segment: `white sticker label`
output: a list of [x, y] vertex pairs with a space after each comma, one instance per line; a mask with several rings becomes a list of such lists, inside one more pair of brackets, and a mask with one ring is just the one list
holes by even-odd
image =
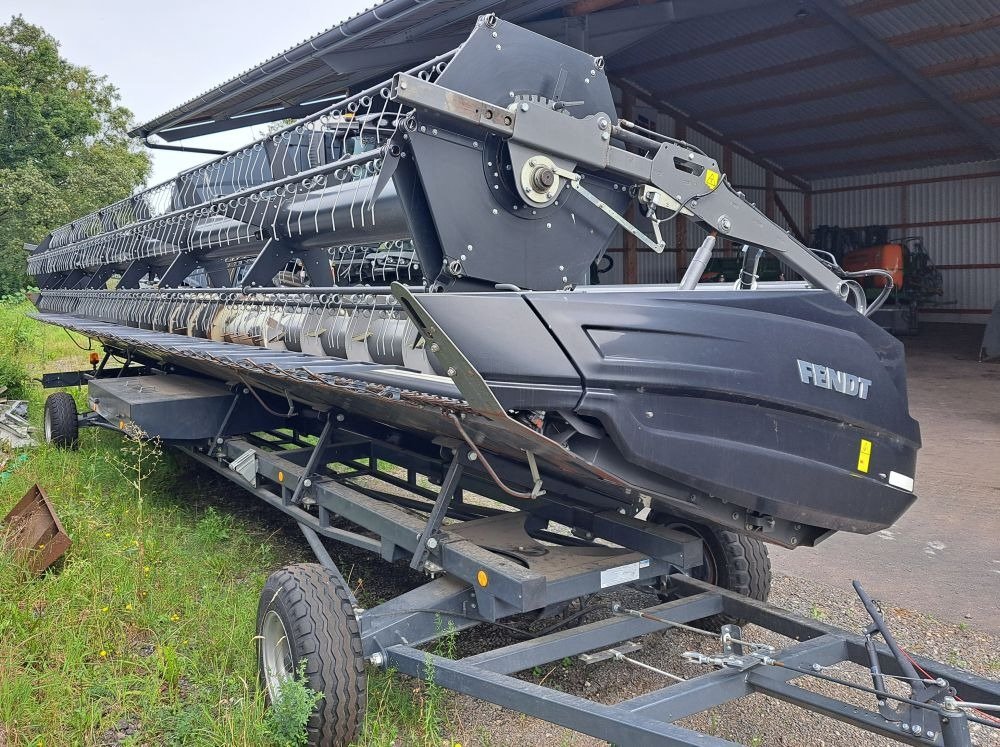
[[891, 470], [888, 479], [889, 484], [895, 487], [911, 492], [913, 491], [914, 483], [913, 478]]
[[606, 570], [601, 572], [601, 589], [606, 588], [638, 580], [640, 576], [640, 562], [636, 562], [630, 564]]

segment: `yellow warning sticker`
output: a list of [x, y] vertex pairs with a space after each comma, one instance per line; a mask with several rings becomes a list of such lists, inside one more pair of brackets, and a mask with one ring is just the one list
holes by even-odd
[[869, 471], [869, 467], [872, 445], [871, 441], [865, 439], [861, 439], [857, 468], [858, 472], [866, 473]]
[[706, 185], [713, 190], [717, 188], [720, 178], [720, 173], [710, 169], [705, 170], [704, 180]]

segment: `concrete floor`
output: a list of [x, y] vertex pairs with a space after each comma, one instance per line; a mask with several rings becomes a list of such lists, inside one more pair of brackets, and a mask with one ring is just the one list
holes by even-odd
[[815, 549], [789, 550], [770, 548], [775, 568], [792, 575], [849, 588], [852, 578], [860, 579], [870, 593], [885, 602], [928, 614], [942, 621], [965, 622], [981, 631], [1000, 632], [1000, 364], [976, 361], [983, 328], [977, 325], [938, 324], [925, 326], [918, 337], [906, 339], [910, 408], [921, 427], [923, 446], [918, 456], [916, 482], [917, 502], [892, 528], [867, 536], [838, 533]]

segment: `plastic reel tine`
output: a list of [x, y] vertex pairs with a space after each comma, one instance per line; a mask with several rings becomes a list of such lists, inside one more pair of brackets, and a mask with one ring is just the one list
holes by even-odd
[[[320, 200], [314, 200], [313, 219], [314, 233], [319, 234], [319, 204]], [[327, 180], [325, 175], [318, 175], [314, 177], [314, 188], [318, 191], [326, 186]]]
[[[249, 241], [249, 227], [246, 221], [247, 205], [246, 196], [231, 200], [232, 210], [232, 218], [238, 224], [234, 227], [235, 235], [234, 244], [244, 243]], [[241, 234], [245, 230], [245, 236]]]
[[244, 189], [254, 186], [255, 182], [252, 172], [252, 169], [256, 160], [254, 156], [257, 146], [253, 145], [244, 149], [243, 165], [244, 169], [243, 171]]
[[322, 304], [320, 311], [317, 317], [312, 331], [309, 335], [320, 338], [325, 330], [321, 331], [324, 320], [328, 311], [330, 299], [327, 294], [323, 294], [317, 297], [318, 301]]
[[273, 209], [274, 214], [272, 219], [271, 228], [271, 239], [268, 241], [274, 240], [277, 235], [277, 226], [278, 218], [284, 205], [284, 187], [279, 187], [274, 190], [274, 195], [273, 199], [277, 200], [277, 204]]
[[238, 199], [242, 200], [242, 209], [240, 215], [240, 221], [245, 230], [245, 234], [243, 237], [243, 243], [251, 243], [256, 231], [256, 227], [254, 223], [257, 207], [257, 192], [252, 194], [243, 196]]
[[262, 201], [257, 193], [253, 193], [245, 198], [246, 202], [246, 207], [249, 211], [249, 216], [246, 217], [245, 224], [247, 229], [246, 240], [249, 243], [258, 230], [256, 226], [256, 219], [258, 207]]
[[288, 216], [286, 220], [286, 231], [289, 236], [301, 236], [301, 213], [297, 214], [295, 234], [292, 231], [292, 217], [296, 202], [300, 200], [300, 194], [304, 195], [307, 188], [304, 181], [286, 185], [292, 194], [287, 209]]
[[321, 124], [317, 130], [314, 122], [312, 127], [308, 128], [309, 134], [309, 144], [308, 151], [310, 155], [310, 163], [315, 162], [316, 166], [320, 164], [323, 148], [322, 149], [324, 137]]
[[383, 101], [382, 107], [378, 117], [375, 121], [376, 144], [381, 146], [382, 140], [381, 128], [385, 126], [385, 117], [389, 104], [389, 100], [388, 96], [389, 92], [387, 87], [383, 87], [379, 91], [378, 95]]
[[[331, 157], [333, 164], [343, 159], [345, 153], [343, 149], [339, 158], [333, 158], [337, 142], [340, 141], [340, 133], [341, 125], [346, 123], [342, 109], [335, 109], [330, 113], [335, 126], [331, 140]], [[346, 125], [345, 127], [345, 136], [346, 134]]]
[[282, 150], [281, 161], [283, 165], [283, 171], [286, 173], [294, 173], [297, 171], [296, 164], [296, 155], [292, 150], [292, 138], [294, 133], [292, 129], [287, 129], [279, 135], [282, 142]]
[[361, 213], [362, 217], [362, 224], [364, 227], [364, 216], [366, 212], [370, 212], [371, 222], [371, 226], [375, 227], [374, 202], [374, 193], [378, 180], [378, 176], [381, 171], [382, 163], [381, 159], [376, 159], [371, 162], [375, 169], [370, 178], [370, 183], [366, 194], [362, 201]]
[[[320, 176], [316, 176], [310, 177], [307, 180], [306, 190], [303, 196], [303, 202], [307, 204], [311, 195], [318, 190], [319, 184], [318, 180]], [[304, 215], [304, 211], [300, 211], [298, 219], [298, 227], [299, 235], [303, 235], [302, 224]], [[316, 210], [314, 207], [314, 216], [313, 220], [314, 226], [318, 224], [315, 217]]]
[[[351, 167], [352, 175], [352, 180], [354, 184], [350, 209], [351, 225], [355, 229], [354, 209], [361, 189], [361, 182], [363, 178], [363, 173], [360, 165], [357, 164]], [[358, 213], [361, 220], [361, 226], [365, 226], [363, 210]]]
[[298, 232], [293, 234], [291, 226], [294, 207], [299, 193], [299, 183], [290, 183], [284, 186], [290, 196], [289, 201], [286, 207], [287, 217], [285, 223], [286, 234], [290, 236], [298, 235]]
[[336, 212], [339, 205], [341, 190], [343, 183], [343, 179], [341, 178], [342, 170], [338, 168], [333, 173], [334, 178], [338, 181], [337, 188], [334, 193], [334, 203], [330, 211], [331, 225], [331, 230], [336, 233]]

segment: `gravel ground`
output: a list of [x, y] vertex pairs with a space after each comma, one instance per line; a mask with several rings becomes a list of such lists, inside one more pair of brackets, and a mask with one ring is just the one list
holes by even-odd
[[[804, 745], [858, 747], [899, 744], [830, 719], [760, 695], [755, 695], [680, 721], [681, 725], [752, 747]], [[459, 694], [451, 699], [451, 737], [465, 746], [506, 747], [530, 745], [605, 745], [602, 741]], [[910, 651], [991, 676], [1000, 676], [1000, 639], [962, 625], [945, 624], [906, 609], [892, 608], [886, 610], [900, 643]], [[576, 660], [568, 667], [557, 663], [524, 678], [605, 703], [614, 703], [666, 685], [662, 677], [625, 663], [609, 662], [588, 666]], [[865, 612], [852, 592], [776, 573], [770, 601], [795, 612], [858, 632], [866, 622]], [[710, 670], [685, 663], [678, 654], [686, 650], [714, 651], [716, 647], [710, 639], [683, 631], [667, 631], [642, 637], [643, 649], [634, 658], [687, 678]], [[505, 643], [504, 636], [481, 629], [463, 634], [459, 652], [464, 655]], [[809, 688], [832, 697], [845, 697], [861, 706], [872, 707], [867, 695], [813, 680]], [[743, 634], [750, 640], [780, 647], [791, 641], [755, 626], [748, 626]], [[975, 746], [1000, 747], [1000, 731], [973, 725]], [[866, 670], [851, 665], [831, 673], [836, 676], [870, 685]], [[648, 596], [624, 601], [654, 603]]]

